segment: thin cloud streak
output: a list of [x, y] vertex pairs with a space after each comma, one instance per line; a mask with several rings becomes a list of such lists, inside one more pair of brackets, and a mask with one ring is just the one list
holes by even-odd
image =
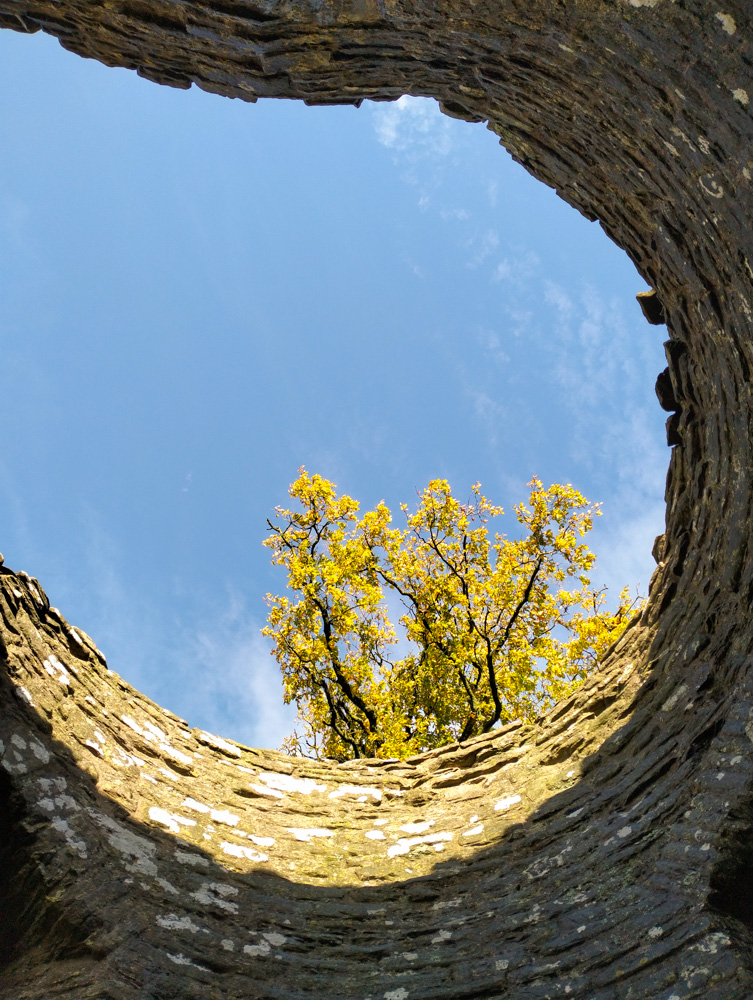
[[442, 114], [437, 103], [430, 99], [404, 95], [395, 102], [378, 104], [373, 111], [374, 130], [378, 141], [384, 146], [409, 158], [445, 156], [453, 149], [452, 129], [448, 118]]

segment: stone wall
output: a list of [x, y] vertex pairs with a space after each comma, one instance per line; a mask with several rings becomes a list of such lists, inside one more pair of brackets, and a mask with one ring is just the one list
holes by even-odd
[[291, 96], [312, 103], [389, 99], [405, 93], [435, 96], [450, 115], [487, 122], [517, 159], [588, 217], [597, 218], [657, 292], [670, 333], [661, 397], [670, 409], [666, 534], [657, 541], [649, 604], [587, 686], [535, 726], [517, 726], [401, 764], [378, 762], [326, 765], [251, 750], [188, 728], [110, 673], [92, 641], [52, 609], [36, 580], [0, 570], [0, 915], [0, 999], [335, 998], [382, 1000], [437, 998], [731, 1000], [753, 997], [753, 733], [751, 505], [751, 207], [753, 62], [750, 4], [675, 0], [440, 0], [410, 3], [374, 0], [184, 2], [173, 0], [0, 0], [0, 24], [19, 30], [52, 32], [68, 49], [164, 83], [248, 99]]

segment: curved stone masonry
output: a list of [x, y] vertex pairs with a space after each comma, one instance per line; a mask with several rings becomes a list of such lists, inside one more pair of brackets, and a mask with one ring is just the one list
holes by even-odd
[[518, 160], [589, 218], [597, 218], [657, 292], [646, 316], [666, 320], [668, 369], [658, 387], [668, 417], [667, 531], [657, 542], [649, 604], [585, 688], [534, 726], [516, 726], [406, 762], [315, 763], [250, 749], [195, 731], [111, 674], [91, 641], [50, 608], [40, 586], [30, 577], [0, 571], [0, 754], [0, 999], [5, 1000], [174, 998], [268, 998], [590, 1000], [742, 1000], [753, 997], [753, 731], [750, 399], [753, 238], [751, 226], [753, 11], [744, 0], [433, 0], [202, 0], [0, 0], [0, 25], [55, 34], [68, 49], [164, 83], [253, 100], [264, 95], [336, 104], [416, 93], [436, 97], [448, 114], [488, 124]]
[[714, 770], [713, 801], [698, 787], [693, 748], [683, 730], [704, 680], [668, 678], [660, 687], [640, 670], [652, 630], [637, 622], [609, 659], [602, 673], [537, 726], [513, 724], [461, 747], [448, 747], [407, 762], [354, 762], [336, 766], [253, 749], [195, 729], [139, 694], [109, 669], [93, 642], [50, 607], [38, 581], [3, 570], [0, 583], [4, 655], [0, 749], [7, 782], [7, 810], [26, 838], [3, 863], [23, 885], [6, 887], [3, 912], [9, 939], [1, 995], [8, 1000], [48, 997], [354, 997], [611, 996], [599, 983], [625, 982], [636, 996], [656, 996], [657, 965], [664, 981], [682, 983], [686, 996], [742, 997], [746, 979], [728, 927], [703, 909], [716, 854], [716, 809], [750, 779], [750, 736], [743, 733], [704, 762]]

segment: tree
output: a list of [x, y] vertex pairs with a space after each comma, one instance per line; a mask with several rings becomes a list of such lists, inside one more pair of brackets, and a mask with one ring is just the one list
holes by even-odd
[[[529, 501], [514, 508], [524, 536], [514, 540], [488, 530], [487, 523], [503, 514], [502, 508], [491, 504], [474, 484], [468, 503], [458, 503], [445, 480], [430, 481], [413, 515], [401, 504], [405, 528], [393, 527], [390, 511], [383, 502], [359, 518], [359, 503], [347, 495], [338, 497], [333, 483], [302, 468], [288, 491], [298, 509], [277, 508], [264, 544], [272, 550], [272, 562], [288, 569], [288, 587], [297, 597], [266, 595], [270, 610], [265, 634], [274, 640], [273, 652], [283, 671], [285, 703], [297, 702], [300, 726], [285, 742], [286, 750], [341, 760], [364, 757], [406, 757], [455, 740], [461, 741], [517, 718], [530, 721], [580, 685], [604, 651], [624, 629], [638, 602], [623, 589], [616, 612], [606, 612], [604, 591], [592, 589], [587, 574], [596, 558], [582, 540], [601, 511], [568, 484], [545, 487], [537, 477], [531, 480]], [[388, 616], [388, 597], [397, 597], [403, 608], [399, 638]]]

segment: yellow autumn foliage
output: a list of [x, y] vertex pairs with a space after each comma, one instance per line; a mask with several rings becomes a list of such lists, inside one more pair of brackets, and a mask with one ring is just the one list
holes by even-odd
[[[267, 595], [269, 615], [264, 634], [274, 639], [273, 653], [282, 668], [285, 701], [298, 704], [298, 726], [284, 744], [286, 751], [342, 760], [365, 757], [404, 758], [455, 740], [461, 741], [516, 718], [530, 721], [579, 686], [610, 644], [620, 635], [639, 603], [623, 589], [616, 612], [606, 612], [604, 591], [592, 589], [587, 574], [596, 559], [583, 540], [600, 511], [569, 484], [545, 487], [537, 477], [529, 483], [529, 501], [514, 507], [518, 522], [525, 530], [521, 539], [512, 540], [487, 528], [488, 523], [504, 514], [473, 485], [468, 503], [457, 502], [445, 480], [432, 480], [421, 495], [414, 514], [401, 504], [405, 527], [393, 527], [391, 512], [383, 502], [359, 518], [359, 503], [347, 495], [338, 497], [333, 483], [302, 468], [288, 492], [297, 509], [278, 508], [265, 543], [272, 551], [273, 563], [286, 567], [292, 597]], [[387, 596], [395, 596], [402, 605], [400, 637], [388, 617]]]

